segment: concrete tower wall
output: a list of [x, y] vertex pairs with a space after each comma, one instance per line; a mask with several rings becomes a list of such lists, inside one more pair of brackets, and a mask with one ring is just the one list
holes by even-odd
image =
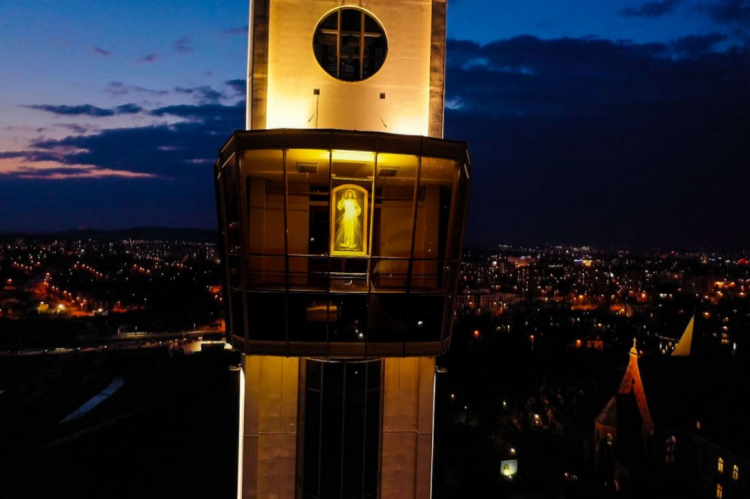
[[[445, 53], [445, 0], [274, 0], [254, 0], [251, 5], [251, 29], [249, 59], [247, 129], [276, 128], [332, 128], [442, 137], [443, 127]], [[318, 64], [313, 51], [313, 36], [320, 20], [337, 8], [346, 6], [361, 8], [378, 20], [385, 31], [388, 43], [388, 53], [382, 68], [364, 81], [341, 81], [330, 75]]]
[[383, 430], [380, 499], [427, 499], [431, 498], [432, 474], [433, 418], [435, 371], [435, 358], [422, 358], [385, 358], [385, 390], [383, 408]]
[[245, 377], [244, 418], [242, 433], [243, 463], [240, 497], [244, 499], [290, 499], [294, 497], [295, 485], [299, 367], [300, 359], [268, 356], [243, 356], [243, 373]]

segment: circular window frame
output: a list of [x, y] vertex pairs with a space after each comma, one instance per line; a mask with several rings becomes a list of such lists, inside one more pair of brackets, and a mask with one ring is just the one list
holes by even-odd
[[[313, 56], [321, 70], [331, 77], [340, 82], [355, 83], [366, 81], [380, 72], [387, 61], [389, 51], [387, 34], [380, 20], [369, 11], [360, 7], [350, 6], [343, 6], [331, 10], [322, 16], [316, 24], [312, 39], [312, 46]], [[350, 36], [358, 38], [358, 48], [359, 53], [357, 58], [351, 58], [359, 63], [357, 68], [353, 68], [354, 72], [359, 71], [359, 75], [348, 78], [342, 76], [342, 59], [348, 59], [342, 56], [342, 37]], [[384, 42], [383, 53], [377, 60], [375, 68], [367, 75], [362, 61], [373, 56], [365, 55], [365, 47], [361, 40], [368, 37], [381, 38]], [[342, 27], [342, 22], [345, 11], [353, 11], [361, 13], [359, 35], [348, 34]], [[337, 37], [333, 56], [336, 61], [331, 60], [331, 54], [321, 54], [318, 47], [332, 47], [332, 43], [321, 43], [318, 38], [326, 35]], [[370, 20], [380, 31], [369, 31], [367, 25]], [[325, 26], [336, 15], [336, 28]]]

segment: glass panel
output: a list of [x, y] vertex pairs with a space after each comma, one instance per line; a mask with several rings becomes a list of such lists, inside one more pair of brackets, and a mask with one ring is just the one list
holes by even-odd
[[452, 328], [456, 312], [455, 311], [455, 294], [450, 289], [445, 298], [445, 304], [443, 314], [443, 322], [442, 339], [444, 340], [449, 338], [452, 331]]
[[247, 253], [258, 255], [285, 255], [284, 218], [284, 192], [282, 150], [253, 150], [243, 152], [240, 163], [245, 206], [244, 216], [246, 220], [244, 226], [248, 228], [243, 245], [243, 250]]
[[290, 293], [288, 300], [289, 311], [288, 316], [290, 341], [313, 342], [326, 342], [327, 328], [329, 322], [336, 322], [337, 318], [336, 313], [327, 306], [327, 295], [320, 293]]
[[242, 278], [240, 262], [240, 257], [232, 255], [227, 257], [228, 262], [229, 278], [229, 283], [230, 289], [241, 289], [242, 285]]
[[366, 337], [367, 327], [367, 295], [350, 294], [344, 295], [332, 294], [329, 315], [336, 314], [337, 321], [329, 323], [329, 342], [364, 342]]
[[408, 297], [402, 293], [384, 294], [374, 293], [369, 295], [368, 320], [369, 329], [368, 330], [370, 342], [403, 342], [406, 337], [407, 311], [407, 303]]
[[309, 359], [305, 360], [306, 370], [306, 381], [308, 390], [321, 390], [322, 362]]
[[375, 179], [375, 209], [373, 225], [373, 234], [372, 255], [377, 256], [409, 258], [411, 250], [413, 217], [414, 184], [416, 179], [418, 164], [418, 157], [409, 155], [390, 154], [380, 153], [378, 157], [378, 173]]
[[[462, 243], [462, 233], [464, 220], [466, 216], [469, 182], [464, 167], [460, 165], [457, 177], [458, 183], [455, 204], [451, 218], [454, 229], [454, 234], [448, 243], [449, 251], [448, 257], [450, 260], [459, 261], [462, 257], [460, 250]], [[459, 270], [457, 265], [453, 270], [457, 272]]]
[[342, 498], [357, 498], [362, 497], [364, 456], [365, 420], [366, 371], [367, 363], [347, 363], [345, 375], [344, 433], [343, 431], [343, 473]]
[[304, 467], [302, 482], [303, 497], [340, 498], [349, 499], [366, 497], [374, 494], [378, 472], [378, 448], [380, 424], [380, 361], [362, 362], [323, 362], [307, 360], [305, 371], [307, 382], [304, 400], [304, 425], [299, 426], [304, 432]]
[[328, 257], [311, 257], [293, 256], [289, 258], [290, 276], [290, 289], [293, 291], [306, 291], [319, 290], [324, 291], [328, 289]]
[[444, 296], [440, 295], [416, 295], [412, 294], [409, 298], [409, 324], [408, 341], [440, 341], [443, 315]]
[[395, 259], [391, 258], [387, 259], [378, 259], [374, 258], [371, 263], [372, 267], [371, 274], [371, 291], [399, 290], [404, 291], [406, 287], [408, 268], [408, 259]]
[[293, 289], [317, 290], [327, 289], [328, 262], [326, 257], [329, 247], [329, 192], [330, 152], [325, 150], [289, 149], [286, 155], [288, 198], [288, 210], [287, 219], [289, 255], [297, 255], [289, 258], [290, 285]]
[[240, 234], [239, 211], [239, 178], [236, 159], [231, 159], [226, 165], [222, 171], [224, 204], [224, 212], [226, 228], [227, 245], [226, 252], [236, 254], [240, 253]]
[[356, 258], [330, 258], [330, 287], [332, 291], [349, 292], [367, 292], [367, 287], [366, 279], [368, 263], [366, 259]]
[[320, 23], [319, 28], [327, 30], [338, 30], [338, 24], [339, 16], [341, 11], [340, 10], [333, 13], [327, 17]]
[[247, 295], [247, 303], [248, 311], [247, 315], [250, 340], [267, 340], [282, 341], [286, 340], [286, 325], [285, 321], [286, 313], [285, 293], [265, 293], [249, 292]]
[[284, 256], [249, 256], [245, 258], [246, 264], [246, 284], [249, 289], [275, 289], [280, 290], [285, 289], [286, 283], [285, 260]]
[[[381, 361], [379, 360], [367, 362], [368, 368], [368, 376], [367, 385], [368, 391], [378, 390], [380, 389], [381, 365]], [[379, 419], [378, 417], [373, 419]]]
[[[303, 489], [306, 497], [318, 497], [319, 479], [320, 425], [321, 396], [320, 392], [307, 389], [305, 396], [305, 415], [304, 458], [304, 468]], [[318, 370], [320, 362], [312, 362], [308, 361], [306, 364], [318, 365]], [[310, 372], [309, 367], [307, 374], [309, 380]]]
[[422, 162], [420, 178], [420, 186], [417, 207], [416, 228], [414, 240], [414, 260], [412, 268], [412, 286], [418, 289], [431, 289], [437, 291], [441, 290], [443, 286], [443, 265], [438, 261], [445, 258], [445, 254], [450, 228], [450, 217], [453, 188], [456, 177], [456, 161], [425, 157]]
[[228, 326], [230, 329], [231, 334], [245, 338], [244, 323], [244, 310], [242, 300], [242, 291], [233, 290], [231, 293], [231, 302], [230, 304], [231, 308], [229, 316], [232, 322]]
[[365, 15], [365, 29], [366, 35], [378, 35], [383, 36], [383, 31], [379, 24], [371, 17], [369, 15]]
[[426, 259], [420, 259], [416, 258], [413, 260], [411, 289], [412, 291], [427, 292], [439, 292], [443, 291], [443, 283], [445, 282], [444, 267], [445, 262], [440, 260]]
[[356, 81], [360, 80], [360, 69], [359, 48], [359, 36], [341, 36], [341, 53], [339, 79], [346, 81]]
[[341, 439], [343, 408], [343, 363], [324, 363], [323, 389], [323, 408], [321, 426], [321, 441], [330, 444], [321, 446], [321, 462], [320, 473], [323, 478], [320, 482], [321, 497], [328, 498], [340, 497], [342, 463], [341, 446], [329, 443], [340, 443]]
[[[329, 33], [318, 31], [315, 36], [313, 47], [316, 58], [324, 70], [333, 76], [336, 76], [337, 60], [337, 35], [333, 33]], [[331, 16], [334, 22], [334, 30], [336, 29], [335, 22], [337, 16]]]
[[341, 28], [342, 32], [354, 32], [353, 34], [359, 35], [361, 29], [362, 17], [363, 11], [356, 9], [343, 9], [341, 12]]
[[370, 362], [368, 368], [368, 385], [371, 379], [373, 383], [369, 386], [377, 386], [368, 391], [366, 403], [366, 417], [367, 425], [365, 431], [365, 455], [364, 478], [364, 487], [365, 497], [370, 497], [374, 498], [377, 490], [378, 465], [379, 449], [380, 423], [380, 361]]
[[288, 195], [288, 235], [289, 255], [326, 255], [328, 251], [328, 232], [330, 152], [323, 150], [289, 149], [286, 156]]

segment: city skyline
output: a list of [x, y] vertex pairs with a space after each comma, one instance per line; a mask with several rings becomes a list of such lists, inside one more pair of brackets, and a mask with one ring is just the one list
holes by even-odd
[[[467, 236], [467, 243], [534, 242], [644, 246], [749, 247], [750, 222], [745, 215], [743, 190], [748, 181], [748, 159], [750, 55], [746, 30], [750, 22], [750, 5], [744, 1], [578, 2], [574, 6], [551, 0], [527, 4], [449, 1], [446, 137], [470, 140], [476, 175]], [[244, 82], [247, 12], [246, 3], [189, 2], [154, 5], [27, 4], [11, 1], [0, 31], [0, 65], [5, 68], [0, 101], [0, 231], [47, 232], [83, 226], [106, 229], [148, 225], [207, 228], [216, 227], [210, 168], [217, 148], [231, 130], [244, 128]]]

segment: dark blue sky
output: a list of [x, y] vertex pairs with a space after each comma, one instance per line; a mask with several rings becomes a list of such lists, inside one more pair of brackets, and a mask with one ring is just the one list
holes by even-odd
[[[636, 246], [750, 248], [747, 191], [750, 181], [750, 0], [665, 0], [650, 2], [627, 0], [550, 0], [510, 1], [449, 0], [448, 92], [447, 137], [469, 141], [475, 172], [468, 236], [469, 242], [604, 244]], [[159, 2], [5, 0], [0, 25], [0, 231], [52, 231], [76, 227], [109, 228], [151, 225], [213, 228], [215, 223], [211, 165], [217, 150], [233, 129], [243, 128], [247, 5], [245, 1], [172, 0]]]

